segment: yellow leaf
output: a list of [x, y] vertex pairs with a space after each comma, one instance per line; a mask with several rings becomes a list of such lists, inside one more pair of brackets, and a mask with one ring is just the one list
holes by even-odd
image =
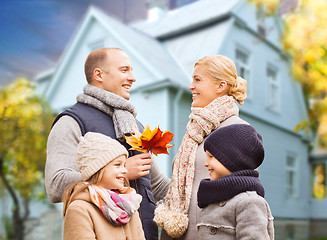
[[142, 149], [142, 142], [140, 138], [141, 138], [141, 134], [134, 126], [133, 128], [134, 134], [130, 136], [125, 136], [126, 142], [131, 146], [132, 146], [131, 150], [135, 150], [143, 152], [146, 152], [146, 150]]
[[150, 129], [149, 125], [147, 125], [144, 130], [141, 137], [142, 140], [146, 140], [148, 141], [152, 139], [156, 134], [158, 130], [158, 128], [155, 128], [152, 132]]

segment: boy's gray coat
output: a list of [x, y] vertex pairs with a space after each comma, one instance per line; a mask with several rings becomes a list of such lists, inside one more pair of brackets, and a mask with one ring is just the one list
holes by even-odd
[[200, 210], [199, 215], [199, 220], [197, 224], [197, 240], [223, 239], [226, 240], [247, 239], [258, 240], [274, 240], [274, 235], [273, 218], [268, 204], [265, 199], [259, 196], [255, 191], [240, 193], [228, 201], [212, 204]]

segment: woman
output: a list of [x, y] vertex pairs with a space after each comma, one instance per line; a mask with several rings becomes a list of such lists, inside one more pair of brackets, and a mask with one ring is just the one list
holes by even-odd
[[201, 180], [209, 177], [208, 172], [204, 165], [206, 157], [203, 147], [204, 139], [215, 129], [234, 124], [249, 124], [237, 116], [239, 111], [236, 101], [242, 105], [246, 97], [246, 90], [247, 84], [245, 80], [237, 76], [236, 68], [232, 60], [222, 55], [205, 56], [196, 63], [193, 75], [193, 80], [189, 88], [192, 92], [192, 112], [190, 116], [190, 120], [187, 126], [187, 131], [184, 137], [178, 152], [174, 159], [172, 178], [168, 193], [164, 202], [157, 207], [154, 220], [158, 226], [163, 228], [167, 233], [163, 230], [162, 239], [178, 238], [183, 239], [194, 239], [197, 232], [197, 218], [199, 209], [197, 205], [197, 191]]

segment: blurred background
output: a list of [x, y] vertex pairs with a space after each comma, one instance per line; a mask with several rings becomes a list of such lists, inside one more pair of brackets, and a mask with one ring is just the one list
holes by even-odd
[[240, 116], [254, 126], [263, 137], [266, 154], [264, 164], [259, 168], [260, 178], [266, 190], [266, 198], [274, 216], [275, 240], [327, 239], [327, 200], [326, 196], [327, 128], [327, 32], [325, 25], [327, 18], [327, 0], [174, 0], [28, 0], [0, 0], [0, 206], [0, 239], [62, 239], [62, 205], [49, 202], [44, 187], [44, 168], [46, 156], [46, 143], [52, 122], [58, 113], [72, 105], [86, 83], [83, 67], [87, 55], [93, 50], [104, 47], [119, 47], [127, 53], [131, 60], [136, 81], [131, 91], [131, 101], [138, 111], [138, 118], [143, 124], [169, 131], [175, 134], [170, 154], [157, 157], [162, 170], [167, 176], [171, 177], [171, 163], [185, 132], [192, 100], [189, 88], [194, 64], [203, 56], [217, 54], [225, 55], [234, 61], [239, 75], [248, 81], [248, 97], [240, 108]]

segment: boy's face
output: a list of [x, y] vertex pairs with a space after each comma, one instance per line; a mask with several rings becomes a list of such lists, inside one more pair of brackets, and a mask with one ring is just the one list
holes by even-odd
[[219, 179], [227, 175], [229, 175], [232, 173], [223, 165], [212, 155], [207, 151], [206, 150], [207, 159], [205, 163], [205, 167], [207, 167], [209, 172], [210, 178], [211, 181]]

